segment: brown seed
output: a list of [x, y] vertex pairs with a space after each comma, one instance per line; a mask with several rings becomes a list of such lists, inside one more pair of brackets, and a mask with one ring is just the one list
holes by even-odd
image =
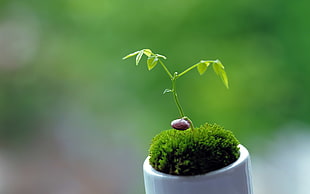
[[185, 130], [189, 128], [190, 128], [190, 122], [188, 120], [181, 118], [182, 119], [177, 119], [172, 121], [171, 124], [171, 125], [174, 129], [181, 130]]

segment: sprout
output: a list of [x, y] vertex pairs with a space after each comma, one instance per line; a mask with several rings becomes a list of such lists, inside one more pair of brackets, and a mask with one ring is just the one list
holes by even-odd
[[[198, 74], [203, 75], [211, 64], [214, 71], [221, 79], [226, 88], [228, 88], [228, 79], [222, 63], [218, 59], [214, 60], [201, 60], [197, 63], [191, 66], [180, 73], [176, 72], [172, 74], [162, 60], [167, 58], [163, 55], [153, 53], [150, 49], [142, 49], [142, 50], [134, 52], [122, 58], [125, 59], [132, 57], [136, 57], [136, 64], [137, 66], [140, 62], [144, 54], [147, 58], [147, 67], [149, 71], [153, 69], [156, 65], [160, 64], [166, 73], [169, 77], [172, 83], [171, 89], [165, 89], [163, 93], [172, 93], [173, 97], [181, 118], [188, 118], [185, 115], [178, 98], [176, 86], [176, 80], [187, 73], [193, 69], [197, 68]], [[188, 119], [187, 120], [190, 126], [187, 128], [185, 127], [187, 126], [186, 121], [180, 120], [181, 123], [174, 123], [173, 128], [180, 130], [185, 130], [190, 128], [194, 129], [194, 124]]]
[[[151, 70], [157, 66], [161, 66], [171, 80], [171, 88], [165, 89], [163, 93], [171, 93], [180, 115], [179, 119], [173, 120], [170, 125], [175, 129], [163, 131], [161, 133], [154, 137], [149, 150], [150, 159], [149, 160], [151, 166], [158, 171], [174, 175], [196, 175], [206, 173], [226, 166], [237, 160], [239, 156], [238, 140], [233, 135], [233, 133], [215, 124], [212, 125], [208, 123], [200, 127], [195, 128], [192, 121], [185, 115], [180, 103], [177, 93], [176, 83], [177, 79], [184, 75], [193, 69], [197, 69], [198, 73], [202, 75], [206, 72], [209, 66], [213, 66], [214, 72], [219, 76], [226, 88], [229, 88], [228, 79], [222, 63], [218, 60], [202, 60], [186, 69], [180, 73], [176, 72], [172, 73], [163, 62], [166, 58], [165, 56], [153, 53], [150, 49], [142, 49], [126, 56], [122, 59], [126, 59], [135, 56], [137, 66], [140, 62], [142, 57], [144, 56], [148, 57], [146, 63], [148, 70]], [[192, 130], [186, 130], [190, 128]]]

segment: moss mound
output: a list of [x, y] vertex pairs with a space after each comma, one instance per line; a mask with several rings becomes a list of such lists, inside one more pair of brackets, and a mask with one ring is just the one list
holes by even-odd
[[238, 140], [234, 136], [231, 131], [226, 130], [216, 124], [208, 124], [208, 123], [198, 128], [193, 129], [195, 130], [189, 130], [181, 131], [173, 129], [167, 130], [162, 132], [153, 138], [149, 151], [150, 159], [150, 163], [154, 169], [168, 174], [177, 175], [196, 175], [205, 173], [222, 168], [236, 161], [239, 156]]

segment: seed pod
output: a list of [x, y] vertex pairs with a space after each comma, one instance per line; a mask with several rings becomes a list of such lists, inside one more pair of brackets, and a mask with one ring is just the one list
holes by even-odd
[[174, 129], [181, 130], [185, 130], [189, 128], [190, 128], [190, 121], [186, 120], [188, 119], [180, 118], [182, 119], [177, 119], [172, 121], [171, 124], [171, 125]]

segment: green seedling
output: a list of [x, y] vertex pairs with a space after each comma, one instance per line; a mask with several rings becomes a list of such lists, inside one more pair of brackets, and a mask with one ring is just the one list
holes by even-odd
[[[211, 64], [215, 73], [220, 77], [226, 88], [228, 88], [228, 79], [222, 63], [218, 60], [202, 60], [186, 69], [180, 73], [176, 72], [172, 73], [163, 62], [166, 58], [165, 56], [153, 53], [150, 49], [142, 49], [126, 56], [122, 59], [125, 59], [136, 56], [136, 64], [137, 66], [144, 55], [148, 58], [146, 62], [148, 70], [151, 70], [160, 64], [170, 79], [172, 84], [171, 88], [164, 90], [164, 93], [172, 93], [176, 105], [180, 115], [180, 118], [171, 122], [171, 126], [175, 129], [166, 130], [161, 132], [153, 138], [149, 151], [149, 162], [152, 167], [158, 171], [173, 175], [182, 175], [182, 176], [203, 174], [211, 171], [216, 170], [228, 165], [237, 160], [239, 156], [239, 150], [238, 146], [239, 142], [234, 136], [232, 132], [216, 124], [211, 124], [207, 123], [195, 129], [192, 121], [184, 113], [177, 94], [176, 84], [176, 80], [190, 71], [197, 68], [199, 75], [203, 75]], [[185, 130], [190, 128], [193, 130]]]
[[168, 59], [163, 55], [153, 53], [150, 49], [144, 49], [137, 51], [126, 56], [122, 59], [126, 59], [135, 56], [135, 62], [138, 66], [143, 56], [148, 57], [146, 62], [148, 70], [152, 70], [154, 68], [159, 64], [160, 64], [170, 79], [172, 84], [171, 88], [165, 89], [163, 93], [172, 93], [174, 100], [180, 115], [180, 119], [172, 121], [171, 126], [176, 129], [181, 130], [185, 130], [189, 128], [194, 129], [194, 125], [190, 118], [184, 114], [184, 112], [179, 100], [177, 92], [176, 83], [177, 79], [178, 79], [190, 71], [196, 68], [199, 74], [202, 75], [204, 74], [210, 65], [212, 66], [214, 71], [221, 79], [226, 88], [229, 88], [227, 76], [223, 64], [218, 60], [201, 60], [197, 63], [191, 66], [180, 73], [176, 72], [172, 73], [171, 72], [164, 63], [163, 60]]

